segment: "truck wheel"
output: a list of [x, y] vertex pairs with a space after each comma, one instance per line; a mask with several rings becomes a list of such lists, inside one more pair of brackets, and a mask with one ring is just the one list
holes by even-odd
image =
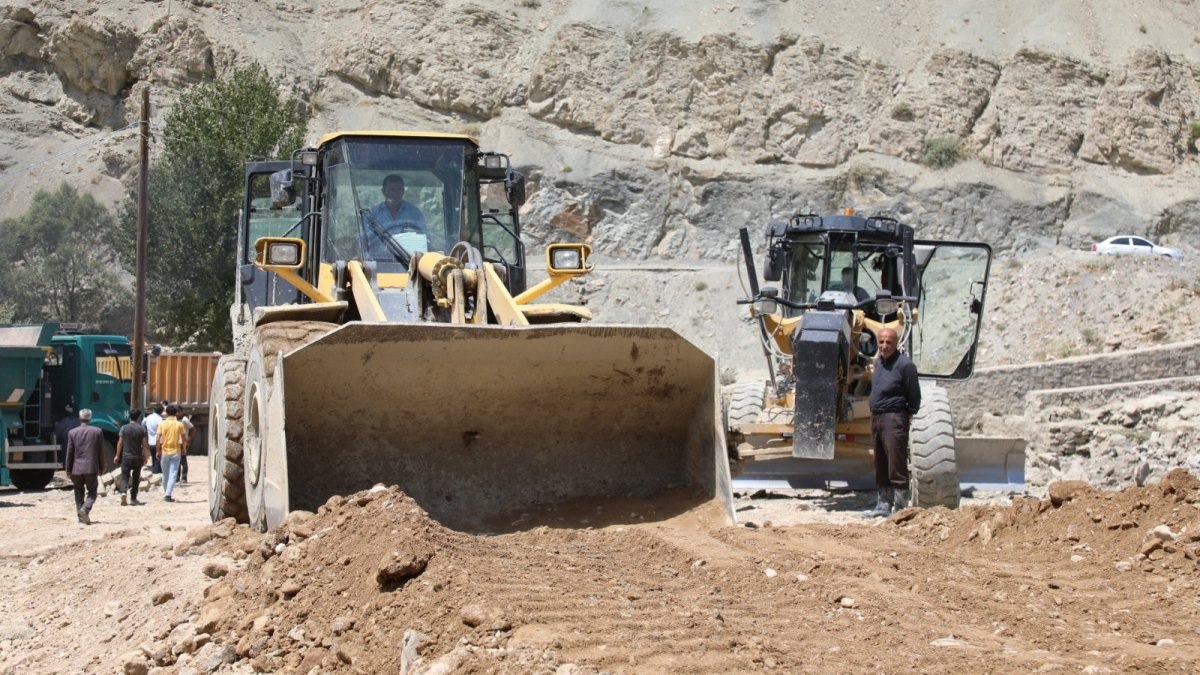
[[248, 522], [261, 532], [268, 529], [265, 486], [266, 466], [271, 460], [265, 456], [268, 433], [266, 407], [270, 394], [279, 355], [311, 342], [336, 327], [333, 323], [310, 321], [278, 321], [257, 328], [250, 347], [250, 356], [247, 363], [243, 401], [243, 470]]
[[960, 485], [956, 462], [954, 425], [948, 395], [944, 388], [936, 385], [922, 383], [922, 400], [920, 409], [911, 421], [910, 440], [910, 483], [912, 491], [912, 505], [925, 508], [943, 506], [953, 509], [959, 507], [960, 495]]
[[54, 469], [26, 469], [10, 471], [10, 478], [14, 486], [18, 489], [24, 491], [33, 491], [45, 489], [51, 481], [54, 473]]
[[101, 471], [102, 474], [107, 474], [118, 468], [119, 464], [114, 461], [116, 441], [115, 443], [115, 436], [111, 437], [106, 433], [102, 442]]
[[209, 469], [209, 501], [210, 517], [214, 523], [230, 516], [240, 523], [248, 523], [242, 468], [243, 455], [242, 450], [243, 418], [242, 411], [246, 360], [232, 356], [223, 356], [218, 362], [209, 397], [208, 443], [210, 448], [208, 457]]

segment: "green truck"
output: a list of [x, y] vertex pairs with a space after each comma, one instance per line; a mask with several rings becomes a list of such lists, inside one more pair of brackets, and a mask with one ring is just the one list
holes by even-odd
[[59, 422], [76, 415], [82, 407], [93, 410], [92, 424], [104, 430], [106, 448], [104, 455], [105, 471], [110, 469], [118, 430], [129, 418], [132, 377], [131, 346], [125, 336], [76, 334], [63, 329], [56, 323], [24, 325], [0, 325], [0, 421], [4, 425], [0, 438], [0, 486], [11, 485], [23, 490], [43, 489], [49, 484], [55, 471], [63, 469], [64, 457], [56, 430], [64, 431]]

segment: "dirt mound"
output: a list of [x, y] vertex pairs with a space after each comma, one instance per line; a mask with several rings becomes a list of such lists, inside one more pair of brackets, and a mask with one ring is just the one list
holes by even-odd
[[1017, 498], [1008, 506], [988, 505], [957, 513], [938, 509], [912, 512], [894, 519], [896, 526], [914, 539], [932, 547], [985, 549], [1000, 552], [1018, 549], [1069, 547], [1073, 555], [1108, 563], [1118, 570], [1147, 569], [1177, 573], [1197, 572], [1200, 567], [1200, 481], [1184, 470], [1173, 470], [1158, 484], [1113, 492], [1096, 490], [1083, 481], [1066, 481], [1050, 484], [1047, 499]]
[[1048, 500], [1017, 499], [1012, 505], [906, 511], [883, 523], [714, 528], [689, 515], [636, 524], [562, 530], [544, 525], [505, 534], [474, 534], [445, 529], [396, 488], [379, 488], [332, 500], [315, 514], [294, 513], [285, 526], [264, 535], [223, 522], [194, 535], [192, 552], [234, 558], [233, 571], [208, 589], [195, 632], [212, 636], [205, 657], [224, 648], [229, 668], [276, 672], [561, 672], [719, 672], [778, 669], [790, 672], [980, 670], [1021, 673], [1045, 665], [1072, 668], [1184, 671], [1200, 656], [1200, 610], [1194, 601], [1200, 577], [1200, 481], [1179, 470], [1155, 486], [1103, 493], [1081, 485], [1057, 483]]

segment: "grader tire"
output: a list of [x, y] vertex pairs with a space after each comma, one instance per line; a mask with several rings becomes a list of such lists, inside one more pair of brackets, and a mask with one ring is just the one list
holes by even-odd
[[754, 423], [758, 420], [764, 408], [764, 385], [760, 382], [744, 382], [734, 384], [729, 388], [727, 393], [726, 420], [728, 429], [735, 425], [746, 423]]
[[242, 439], [243, 435], [243, 402], [246, 359], [226, 355], [219, 360], [210, 393], [209, 429], [209, 500], [210, 516], [213, 522], [230, 517], [243, 524], [248, 522], [242, 465], [243, 459]]
[[912, 505], [924, 508], [939, 506], [954, 509], [960, 505], [960, 486], [955, 449], [955, 434], [949, 398], [944, 388], [930, 384], [923, 384], [921, 408], [911, 421], [910, 442], [910, 484], [912, 491]]
[[337, 326], [329, 322], [306, 321], [281, 321], [257, 327], [250, 349], [243, 395], [243, 482], [249, 524], [263, 532], [267, 529], [267, 508], [265, 492], [265, 467], [269, 460], [265, 455], [265, 440], [268, 435], [266, 409], [280, 354], [312, 342]]

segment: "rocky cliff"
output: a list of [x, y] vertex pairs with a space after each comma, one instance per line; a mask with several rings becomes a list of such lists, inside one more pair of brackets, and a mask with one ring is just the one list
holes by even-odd
[[[757, 241], [766, 219], [848, 207], [889, 213], [918, 225], [919, 236], [983, 240], [1008, 256], [1080, 246], [1118, 232], [1140, 233], [1191, 252], [1200, 230], [1197, 137], [1200, 133], [1200, 15], [1193, 0], [1069, 3], [903, 1], [881, 5], [852, 1], [831, 9], [816, 0], [591, 3], [567, 0], [353, 2], [349, 0], [254, 2], [100, 0], [7, 1], [0, 9], [0, 216], [21, 212], [33, 191], [65, 180], [114, 201], [133, 180], [134, 138], [130, 129], [144, 86], [160, 116], [181, 88], [251, 60], [263, 63], [310, 107], [313, 137], [336, 128], [420, 128], [476, 134], [488, 148], [509, 152], [532, 181], [525, 223], [532, 244], [554, 239], [586, 240], [596, 248], [600, 263], [655, 267], [725, 265], [736, 260], [736, 228], [749, 225]], [[600, 317], [623, 300], [594, 286], [575, 289], [594, 300]], [[736, 289], [729, 275], [714, 285]]]

